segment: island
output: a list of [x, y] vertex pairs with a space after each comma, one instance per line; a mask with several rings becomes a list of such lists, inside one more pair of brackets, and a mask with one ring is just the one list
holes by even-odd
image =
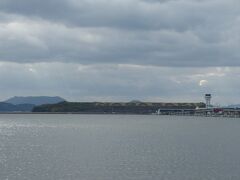
[[168, 103], [146, 102], [140, 102], [136, 101], [132, 102], [68, 102], [64, 101], [66, 102], [62, 102], [55, 104], [48, 104], [36, 106], [33, 108], [32, 112], [47, 113], [75, 113], [98, 114], [151, 114], [155, 113], [160, 109], [164, 111], [169, 109], [174, 110], [172, 109], [181, 110], [187, 110], [192, 111], [196, 109], [197, 107], [199, 108], [203, 108], [205, 107], [205, 103], [201, 102], [197, 103]]

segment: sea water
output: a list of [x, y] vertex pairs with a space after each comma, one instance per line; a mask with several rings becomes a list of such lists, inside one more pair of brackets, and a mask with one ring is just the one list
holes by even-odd
[[70, 115], [66, 114], [58, 115], [8, 115], [0, 114], [0, 180], [7, 180], [123, 180], [240, 180], [240, 119], [173, 116], [141, 115]]

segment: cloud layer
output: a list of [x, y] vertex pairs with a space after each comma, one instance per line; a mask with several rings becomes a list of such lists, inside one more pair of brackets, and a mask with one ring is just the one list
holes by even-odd
[[1, 99], [15, 95], [58, 95], [73, 101], [128, 101], [134, 99], [150, 101], [202, 101], [203, 93], [213, 93], [215, 101], [223, 104], [240, 102], [236, 96], [239, 92], [240, 86], [238, 82], [240, 66], [240, 0], [44, 0], [0, 0], [0, 79]]
[[240, 39], [239, 33], [240, 29], [240, 4], [238, 0], [164, 0], [154, 0], [150, 1], [140, 0], [72, 0], [50, 0], [46, 1], [38, 0], [2, 0], [0, 3], [0, 36], [1, 44], [0, 51], [3, 52], [0, 57], [1, 61], [23, 62], [72, 62], [86, 64], [107, 63], [118, 64], [116, 63], [168, 66], [186, 66], [190, 67], [209, 66], [236, 66], [240, 65], [239, 57]]

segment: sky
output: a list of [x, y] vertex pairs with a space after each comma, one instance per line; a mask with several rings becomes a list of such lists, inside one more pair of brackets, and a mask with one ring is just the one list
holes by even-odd
[[240, 0], [234, 0], [16, 0], [0, 0], [0, 101], [12, 96], [37, 96], [41, 95], [54, 96], [60, 96], [70, 101], [128, 101], [135, 100], [159, 102], [197, 102], [204, 101], [203, 97], [205, 93], [211, 93], [213, 97], [213, 104], [222, 105], [240, 103]]

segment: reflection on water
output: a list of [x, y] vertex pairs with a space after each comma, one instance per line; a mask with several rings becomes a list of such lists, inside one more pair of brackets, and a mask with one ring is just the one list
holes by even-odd
[[90, 180], [157, 180], [161, 179], [176, 180], [200, 180], [204, 179], [208, 180], [240, 180], [240, 159], [239, 155], [240, 149], [240, 119], [209, 118], [195, 117], [155, 116], [102, 115], [0, 115], [0, 179], [19, 180], [39, 180], [58, 179], [69, 180], [73, 179]]

